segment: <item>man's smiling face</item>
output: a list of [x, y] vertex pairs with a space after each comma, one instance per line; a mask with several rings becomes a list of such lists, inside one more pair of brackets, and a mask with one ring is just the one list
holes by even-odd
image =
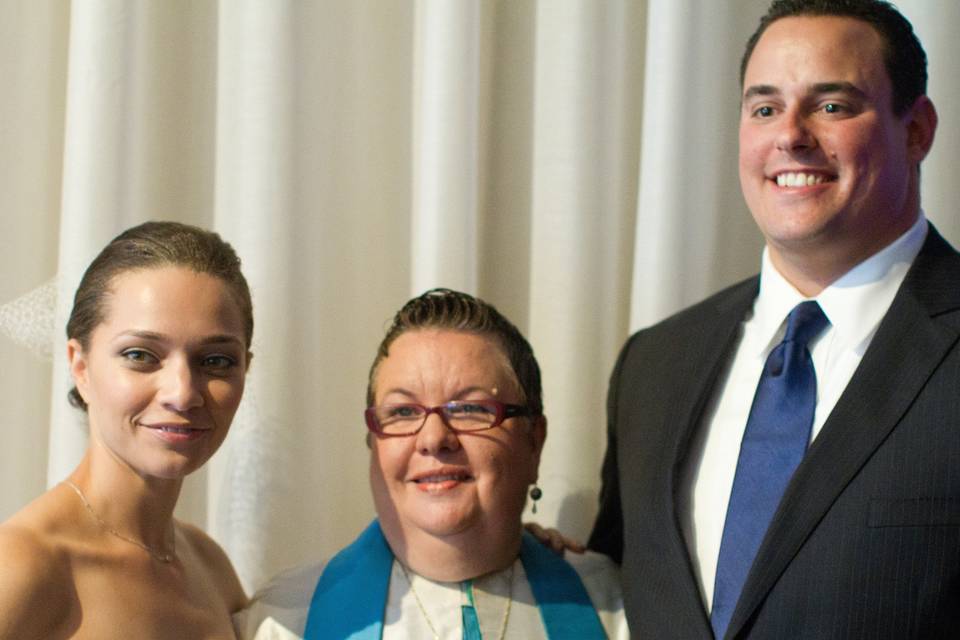
[[[878, 32], [866, 22], [844, 17], [804, 16], [778, 19], [765, 30], [752, 54], [745, 71], [740, 126], [740, 179], [744, 197], [767, 242], [774, 264], [784, 273], [784, 266], [800, 257], [813, 263], [849, 262], [836, 276], [895, 240], [915, 221], [919, 206], [917, 165], [930, 145], [918, 144], [912, 132], [914, 107], [901, 116], [893, 114], [891, 82], [884, 64], [884, 43]], [[932, 107], [923, 97], [917, 103]]]

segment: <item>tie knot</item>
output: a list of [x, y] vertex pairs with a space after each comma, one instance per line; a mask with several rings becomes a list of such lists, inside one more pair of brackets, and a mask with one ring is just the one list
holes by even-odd
[[818, 335], [824, 328], [830, 324], [817, 301], [806, 301], [797, 305], [790, 313], [787, 318], [787, 327], [783, 342], [793, 341], [798, 344], [806, 346], [809, 341]]

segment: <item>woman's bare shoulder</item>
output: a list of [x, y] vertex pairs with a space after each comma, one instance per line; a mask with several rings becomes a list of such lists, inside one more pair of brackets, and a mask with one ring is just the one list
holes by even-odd
[[0, 526], [0, 638], [53, 638], [55, 630], [62, 627], [77, 608], [71, 605], [76, 599], [70, 567], [69, 555], [44, 517], [42, 510], [37, 512], [32, 505]]
[[197, 526], [178, 520], [178, 528], [198, 561], [205, 567], [220, 592], [224, 597], [231, 612], [239, 611], [246, 605], [247, 599], [239, 579], [227, 555], [217, 542]]

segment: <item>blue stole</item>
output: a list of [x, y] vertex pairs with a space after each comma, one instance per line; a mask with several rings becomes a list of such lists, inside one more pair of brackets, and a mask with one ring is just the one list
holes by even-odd
[[[325, 567], [312, 597], [303, 640], [381, 640], [383, 629], [383, 619], [387, 601], [390, 575], [394, 558], [384, 537], [378, 521], [374, 520], [354, 542], [335, 556]], [[578, 575], [568, 563], [542, 545], [525, 531], [521, 544], [520, 557], [550, 640], [604, 640], [606, 636], [596, 612]]]

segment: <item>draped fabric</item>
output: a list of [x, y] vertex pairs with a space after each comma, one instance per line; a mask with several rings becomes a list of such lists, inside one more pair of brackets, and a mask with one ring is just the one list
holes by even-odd
[[[351, 540], [372, 516], [362, 413], [368, 367], [391, 314], [409, 297], [435, 285], [468, 290], [494, 303], [529, 336], [543, 368], [549, 434], [539, 477], [544, 496], [535, 519], [584, 538], [592, 520], [605, 441], [604, 399], [610, 368], [629, 331], [649, 324], [758, 269], [761, 240], [741, 200], [737, 175], [738, 68], [742, 47], [768, 0], [412, 0], [401, 2], [374, 0], [2, 0], [0, 4], [0, 223], [0, 401], [6, 410], [0, 464], [0, 518], [5, 518], [72, 470], [87, 443], [83, 417], [68, 405], [63, 328], [81, 272], [100, 248], [123, 228], [147, 219], [172, 219], [214, 228], [237, 248], [253, 290], [256, 326], [247, 392], [231, 434], [211, 463], [187, 481], [178, 514], [205, 527], [229, 551], [248, 590], [281, 567], [332, 554]], [[925, 213], [954, 244], [960, 243], [960, 185], [950, 170], [960, 162], [960, 78], [949, 66], [960, 54], [960, 5], [952, 0], [900, 0], [930, 56], [930, 92], [941, 116], [934, 150], [922, 167]]]

